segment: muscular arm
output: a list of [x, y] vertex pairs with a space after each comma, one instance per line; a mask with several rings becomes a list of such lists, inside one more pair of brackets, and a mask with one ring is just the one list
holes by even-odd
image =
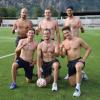
[[54, 44], [55, 46], [55, 55], [58, 56], [59, 56], [59, 51], [60, 53], [59, 48], [59, 44], [55, 42]]
[[65, 50], [63, 42], [60, 46], [60, 54], [63, 58], [66, 54], [66, 48]]
[[14, 34], [16, 29], [17, 29], [17, 24], [16, 26], [17, 22], [17, 20], [13, 25], [12, 30], [13, 35]]
[[36, 33], [36, 35], [40, 34], [38, 33], [42, 31], [41, 27], [41, 23], [42, 23], [41, 21], [35, 29]]
[[22, 42], [24, 41], [20, 40], [17, 47], [16, 46], [15, 52], [17, 53], [21, 51], [21, 49], [28, 43], [24, 43]]
[[28, 25], [29, 30], [33, 28], [33, 24], [32, 21], [29, 21], [29, 27]]
[[83, 56], [83, 60], [84, 62], [89, 55], [91, 51], [91, 48], [90, 47], [84, 40], [80, 39], [81, 46], [86, 49], [85, 54]]
[[37, 42], [35, 45], [35, 49], [33, 57], [33, 61], [32, 65], [35, 65], [37, 61], [37, 44], [38, 46]]
[[58, 24], [56, 26], [56, 34], [58, 43], [62, 42], [61, 41], [59, 29]]
[[81, 21], [79, 18], [79, 24], [78, 22], [80, 29], [81, 33], [84, 33], [84, 29]]
[[37, 70], [38, 78], [42, 77], [41, 76], [42, 64], [41, 65], [42, 61], [42, 57], [41, 59], [42, 52], [41, 54], [41, 48], [40, 43], [37, 48]]

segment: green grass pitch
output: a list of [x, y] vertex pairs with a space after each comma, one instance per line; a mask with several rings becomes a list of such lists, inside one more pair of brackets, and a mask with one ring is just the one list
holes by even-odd
[[[36, 82], [37, 77], [34, 77], [33, 83], [29, 84], [27, 84], [25, 80], [24, 73], [23, 69], [19, 69], [19, 74], [17, 77], [17, 82], [18, 88], [14, 90], [10, 90], [9, 87], [9, 86], [11, 82], [11, 67], [13, 60], [14, 56], [10, 56], [5, 58], [2, 58], [2, 56], [13, 53], [15, 48], [15, 41], [16, 35], [13, 35], [10, 28], [4, 28], [0, 27], [0, 100], [99, 100], [100, 95], [100, 30], [93, 29], [91, 30], [86, 30], [85, 33], [81, 34], [81, 37], [91, 46], [92, 50], [92, 51], [86, 62], [85, 70], [88, 75], [89, 79], [88, 81], [84, 81], [81, 86], [82, 95], [81, 96], [77, 98], [72, 96], [72, 95], [74, 91], [74, 87], [70, 87], [67, 81], [65, 79], [64, 81], [64, 76], [65, 76], [67, 72], [67, 68], [66, 66], [67, 62], [66, 58], [63, 59], [59, 57], [60, 62], [62, 67], [60, 71], [60, 75], [61, 79], [58, 82], [59, 86], [59, 90], [56, 92], [52, 92], [51, 89], [51, 84], [50, 84], [45, 88], [37, 88], [35, 80]], [[39, 40], [41, 36], [37, 36], [36, 35], [35, 40]], [[36, 73], [36, 69], [35, 67], [34, 73]]]

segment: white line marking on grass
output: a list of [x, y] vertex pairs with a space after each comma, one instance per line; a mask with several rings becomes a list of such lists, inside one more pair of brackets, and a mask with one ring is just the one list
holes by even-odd
[[14, 55], [16, 53], [10, 53], [12, 54], [8, 54], [0, 57], [0, 59], [6, 58]]
[[15, 41], [15, 37], [7, 37], [1, 36], [0, 39], [11, 39], [9, 40], [14, 39]]

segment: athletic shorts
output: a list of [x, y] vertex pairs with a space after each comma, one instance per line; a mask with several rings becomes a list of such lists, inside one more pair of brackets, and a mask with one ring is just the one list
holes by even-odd
[[32, 79], [33, 71], [34, 66], [30, 66], [32, 65], [28, 62], [19, 57], [18, 59], [17, 57], [16, 63], [20, 66], [17, 68], [24, 68], [25, 73], [25, 77], [29, 78], [27, 79]]
[[75, 74], [76, 74], [76, 70], [75, 66], [77, 62], [82, 62], [84, 65], [85, 67], [85, 62], [80, 61], [78, 61], [82, 58], [80, 57], [76, 59], [68, 62], [67, 66], [68, 68], [68, 73], [69, 77]]
[[53, 63], [58, 62], [59, 64], [59, 62], [56, 58], [55, 60], [48, 62], [44, 62], [43, 60], [42, 68], [43, 72], [42, 73], [43, 77], [47, 77], [47, 76], [51, 75], [52, 71], [52, 67]]

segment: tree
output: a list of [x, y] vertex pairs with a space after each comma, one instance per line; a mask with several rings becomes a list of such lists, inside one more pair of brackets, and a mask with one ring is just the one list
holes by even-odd
[[36, 17], [41, 17], [42, 16], [42, 12], [43, 12], [41, 8], [38, 6], [34, 6], [32, 9], [33, 15], [36, 19]]
[[53, 17], [57, 17], [58, 15], [58, 13], [54, 7], [50, 7], [51, 9], [52, 15]]
[[7, 8], [8, 17], [16, 17], [16, 9], [14, 8]]
[[0, 8], [0, 17], [7, 17], [8, 16], [7, 9], [5, 8]]
[[4, 18], [11, 17], [16, 17], [16, 9], [14, 8], [0, 8], [0, 17], [6, 17]]

